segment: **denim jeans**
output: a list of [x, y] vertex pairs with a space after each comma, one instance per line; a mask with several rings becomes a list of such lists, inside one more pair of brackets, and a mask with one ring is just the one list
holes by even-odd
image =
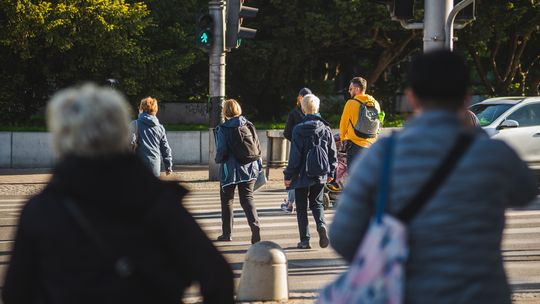
[[296, 188], [295, 190], [297, 214], [298, 227], [301, 241], [309, 241], [310, 239], [309, 227], [307, 211], [308, 201], [309, 203], [309, 207], [312, 212], [313, 217], [316, 223], [317, 227], [325, 226], [325, 222], [323, 202], [323, 194], [324, 188], [323, 184], [315, 184], [305, 188]]
[[357, 145], [353, 143], [353, 142], [349, 140], [348, 142], [347, 157], [347, 173], [349, 173], [351, 168], [354, 161], [361, 153], [365, 148]]
[[290, 203], [294, 203], [295, 201], [295, 190], [293, 189], [291, 189], [286, 192], [288, 192], [288, 196], [287, 201]]
[[225, 187], [220, 191], [221, 205], [222, 230], [224, 235], [231, 235], [233, 227], [233, 205], [235, 189], [238, 185], [238, 189], [240, 204], [246, 216], [249, 227], [250, 226], [252, 233], [255, 231], [259, 231], [259, 223], [257, 211], [253, 201], [253, 188], [256, 180], [253, 180], [248, 182], [244, 182], [237, 184], [229, 185]]

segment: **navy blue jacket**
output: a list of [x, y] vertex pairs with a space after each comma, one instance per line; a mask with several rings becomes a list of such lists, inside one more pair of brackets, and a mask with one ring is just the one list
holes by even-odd
[[290, 141], [292, 141], [292, 131], [296, 125], [302, 121], [305, 115], [304, 114], [299, 106], [297, 106], [292, 110], [290, 111], [283, 134], [286, 139]]
[[[326, 183], [327, 176], [333, 176], [337, 165], [337, 152], [335, 143], [328, 123], [317, 115], [312, 115], [308, 114], [304, 118], [293, 130], [291, 146], [288, 164], [284, 172], [284, 179], [292, 181], [290, 188], [303, 188], [308, 187], [317, 183]], [[314, 134], [321, 138], [321, 145], [327, 149], [329, 168], [329, 172], [325, 175], [317, 177], [308, 177], [306, 171], [306, 156], [311, 145], [311, 138]]]
[[162, 158], [166, 170], [172, 171], [173, 162], [172, 161], [172, 152], [167, 140], [165, 129], [159, 122], [158, 117], [142, 112], [138, 117], [136, 127], [134, 122], [132, 124], [132, 128], [134, 131], [132, 142], [137, 138], [135, 127], [138, 128], [138, 145], [136, 151], [137, 156], [151, 169], [155, 176], [159, 176], [161, 167], [161, 162]]
[[221, 188], [233, 184], [237, 184], [257, 179], [257, 177], [262, 169], [262, 163], [260, 159], [244, 165], [240, 164], [235, 158], [229, 147], [231, 140], [231, 134], [232, 130], [237, 128], [242, 125], [244, 125], [249, 121], [243, 116], [236, 117], [233, 117], [217, 127], [215, 132], [216, 150], [215, 162], [221, 164], [220, 169], [220, 180]]

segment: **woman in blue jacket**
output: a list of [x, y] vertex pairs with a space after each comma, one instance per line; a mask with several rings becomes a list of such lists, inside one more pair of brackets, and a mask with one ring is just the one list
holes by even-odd
[[155, 176], [159, 177], [161, 169], [162, 158], [165, 165], [166, 176], [172, 174], [172, 166], [173, 166], [171, 149], [168, 143], [164, 127], [160, 123], [156, 115], [158, 111], [157, 99], [150, 97], [146, 97], [140, 102], [138, 119], [132, 123], [132, 128], [134, 132], [132, 139], [132, 145], [136, 143], [136, 147], [135, 151], [137, 155], [152, 171]]
[[[285, 187], [295, 189], [297, 216], [300, 238], [297, 247], [301, 249], [311, 249], [307, 212], [308, 202], [317, 226], [319, 237], [319, 244], [321, 248], [327, 247], [329, 243], [322, 199], [324, 184], [331, 181], [337, 166], [337, 152], [335, 143], [328, 123], [320, 117], [319, 110], [320, 101], [318, 97], [312, 94], [307, 94], [301, 101], [302, 111], [306, 114], [301, 123], [293, 128], [291, 147], [288, 165], [284, 172], [284, 179]], [[308, 157], [310, 150], [318, 147], [324, 152], [313, 158]], [[307, 169], [308, 164], [318, 169], [315, 175]]]
[[[220, 194], [222, 214], [222, 234], [216, 239], [219, 241], [232, 241], [233, 215], [233, 204], [235, 187], [238, 187], [240, 202], [245, 214], [252, 233], [251, 240], [252, 244], [260, 241], [260, 230], [258, 217], [256, 208], [253, 201], [254, 184], [258, 176], [262, 169], [262, 163], [260, 158], [244, 164], [240, 162], [234, 154], [232, 148], [233, 132], [236, 132], [238, 128], [250, 125], [253, 131], [255, 131], [253, 124], [246, 119], [242, 114], [242, 110], [238, 102], [234, 99], [230, 99], [225, 101], [223, 105], [222, 116], [227, 120], [216, 128], [216, 151], [215, 162], [220, 164]], [[257, 134], [252, 134], [255, 138]], [[259, 151], [261, 147], [257, 147]]]

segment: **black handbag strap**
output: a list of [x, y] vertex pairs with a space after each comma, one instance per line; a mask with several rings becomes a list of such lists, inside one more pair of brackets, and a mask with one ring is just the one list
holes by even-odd
[[83, 213], [79, 206], [71, 199], [68, 198], [63, 201], [64, 206], [84, 233], [95, 243], [103, 257], [110, 261], [112, 261], [116, 274], [121, 277], [129, 277], [133, 272], [133, 268], [131, 262], [125, 257], [117, 257], [107, 245], [101, 236]]
[[434, 172], [429, 180], [425, 183], [421, 189], [397, 215], [398, 218], [405, 223], [409, 223], [414, 217], [423, 207], [455, 168], [455, 166], [464, 154], [474, 139], [473, 134], [466, 132], [460, 134], [456, 142], [453, 147], [445, 157], [441, 163]]

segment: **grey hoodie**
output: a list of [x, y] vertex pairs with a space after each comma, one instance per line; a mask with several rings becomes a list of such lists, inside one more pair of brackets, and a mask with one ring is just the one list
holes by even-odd
[[136, 151], [136, 153], [152, 171], [154, 175], [159, 176], [161, 167], [161, 158], [165, 166], [164, 170], [172, 171], [172, 152], [167, 140], [165, 129], [159, 122], [157, 117], [144, 112], [139, 115], [137, 120], [132, 122], [132, 131], [133, 129], [132, 143], [136, 140], [138, 145]]

